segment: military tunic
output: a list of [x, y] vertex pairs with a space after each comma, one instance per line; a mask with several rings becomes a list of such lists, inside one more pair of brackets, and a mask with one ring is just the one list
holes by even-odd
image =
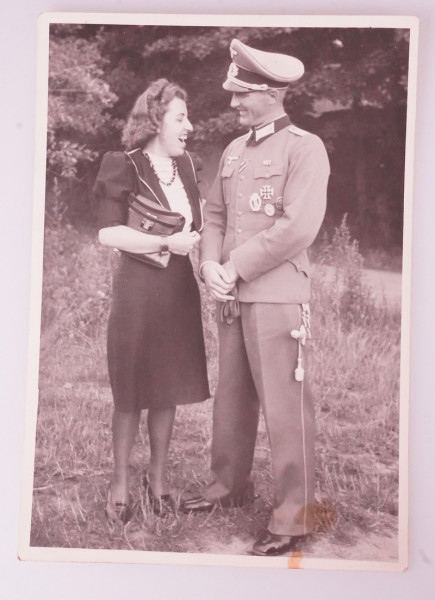
[[234, 140], [223, 153], [216, 179], [205, 206], [205, 224], [200, 245], [200, 262], [213, 261], [223, 263], [231, 259], [240, 277], [237, 283], [241, 315], [230, 327], [219, 323], [220, 359], [219, 382], [215, 397], [212, 454], [213, 481], [204, 494], [210, 500], [222, 499], [240, 493], [250, 481], [260, 405], [263, 411], [271, 448], [274, 483], [273, 512], [267, 528], [273, 533], [287, 535], [303, 535], [312, 529], [312, 508], [314, 500], [314, 407], [306, 376], [303, 382], [295, 380], [299, 344], [290, 334], [302, 325], [302, 304], [308, 303], [310, 296], [310, 269], [307, 250], [316, 237], [324, 217], [329, 166], [326, 150], [320, 138], [293, 126], [286, 115], [260, 130], [256, 141], [252, 132]]

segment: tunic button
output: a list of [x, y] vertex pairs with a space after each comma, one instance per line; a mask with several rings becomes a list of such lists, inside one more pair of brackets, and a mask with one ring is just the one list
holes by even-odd
[[245, 175], [240, 175], [239, 179], [242, 181], [244, 181], [246, 179]]
[[239, 192], [238, 195], [239, 198], [242, 198], [243, 197], [243, 193], [241, 192]]
[[238, 232], [239, 234], [242, 233], [242, 229], [240, 228], [238, 228], [237, 230], [237, 234]]
[[242, 216], [243, 212], [242, 214], [242, 211], [238, 211], [237, 214], [238, 216]]

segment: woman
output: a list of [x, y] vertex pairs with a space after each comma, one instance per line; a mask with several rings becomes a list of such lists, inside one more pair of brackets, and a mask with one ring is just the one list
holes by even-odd
[[[201, 318], [199, 293], [188, 254], [199, 240], [203, 223], [200, 197], [191, 160], [185, 149], [187, 136], [193, 129], [188, 119], [185, 91], [163, 78], [152, 83], [136, 101], [123, 132], [123, 142], [127, 152], [110, 152], [104, 156], [94, 190], [100, 206], [100, 224], [99, 239], [102, 244], [123, 251], [113, 282], [113, 298], [108, 327], [108, 367], [114, 402], [112, 427], [114, 460], [114, 469], [105, 510], [109, 520], [127, 522], [131, 517], [129, 498], [129, 458], [138, 428], [141, 410], [148, 409], [147, 419], [150, 445], [150, 462], [143, 481], [147, 497], [156, 515], [165, 516], [174, 510], [165, 475], [169, 447], [177, 405], [202, 401], [209, 396]], [[131, 192], [139, 193], [184, 216], [184, 230], [165, 238], [127, 228], [128, 197]], [[162, 269], [144, 263], [127, 253], [147, 253], [167, 250], [172, 254], [168, 266]]]

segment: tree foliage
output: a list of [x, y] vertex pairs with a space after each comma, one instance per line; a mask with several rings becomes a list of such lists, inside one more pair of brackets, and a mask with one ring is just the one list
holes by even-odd
[[[80, 173], [93, 179], [98, 162], [96, 158], [109, 149], [120, 148], [120, 131], [133, 102], [152, 80], [163, 76], [183, 86], [189, 94], [189, 113], [194, 126], [191, 147], [206, 156], [210, 149], [217, 151], [243, 131], [229, 106], [229, 95], [221, 88], [229, 63], [229, 43], [235, 37], [260, 49], [295, 55], [305, 63], [305, 76], [293, 85], [286, 99], [286, 109], [294, 122], [320, 135], [327, 145], [334, 168], [330, 198], [329, 216], [331, 227], [339, 223], [344, 212], [349, 213], [349, 222], [355, 225], [357, 235], [382, 243], [382, 237], [392, 244], [400, 241], [403, 192], [403, 171], [409, 38], [407, 30], [362, 28], [263, 28], [90, 25], [83, 26], [64, 24], [53, 26], [50, 38], [50, 55], [48, 149], [49, 188], [55, 175], [70, 186]], [[385, 178], [395, 182], [392, 190], [386, 189]]]
[[108, 110], [114, 105], [118, 98], [103, 77], [102, 65], [104, 62], [96, 42], [69, 36], [59, 39], [52, 37], [50, 41], [49, 74], [48, 123], [47, 127], [48, 141], [47, 154], [48, 172], [54, 177], [74, 178], [77, 174], [77, 165], [81, 162], [95, 159], [98, 155], [98, 147], [95, 143], [100, 131], [111, 123], [111, 116]]

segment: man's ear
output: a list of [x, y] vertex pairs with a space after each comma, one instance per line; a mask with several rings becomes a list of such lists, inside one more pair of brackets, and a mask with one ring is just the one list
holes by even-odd
[[273, 104], [279, 101], [279, 91], [276, 89], [268, 89], [267, 92], [270, 99], [270, 104]]

